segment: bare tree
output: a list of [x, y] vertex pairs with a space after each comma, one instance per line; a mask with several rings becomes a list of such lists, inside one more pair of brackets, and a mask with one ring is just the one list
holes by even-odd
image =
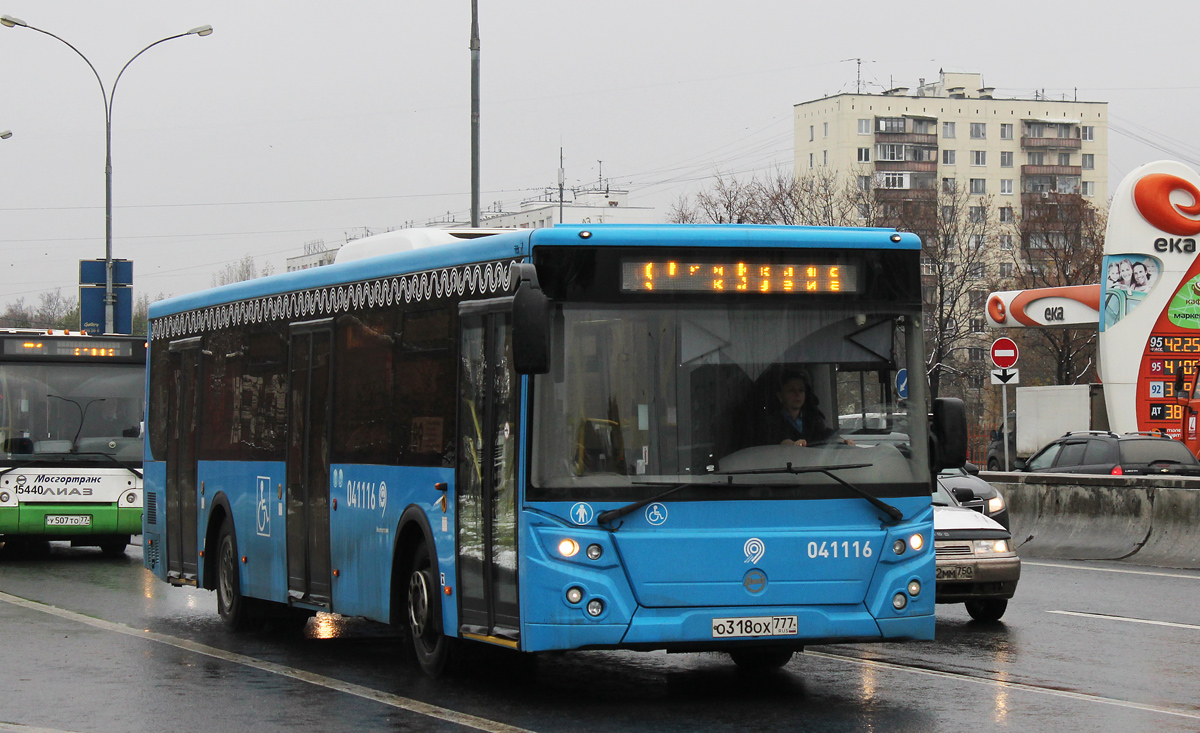
[[7, 304], [4, 311], [0, 315], [0, 327], [11, 328], [55, 329], [79, 329], [79, 305], [77, 299], [63, 296], [60, 289], [39, 294], [37, 307], [27, 304], [23, 297]]
[[212, 275], [212, 286], [214, 287], [272, 275], [275, 269], [268, 261], [264, 266], [261, 273], [259, 273], [252, 255], [248, 254], [238, 261], [226, 264], [223, 269]]
[[[1107, 215], [1078, 194], [1049, 194], [1038, 198], [1030, 197], [1022, 207], [1020, 218], [1011, 223], [1012, 238], [1017, 244], [1008, 254], [1011, 289], [1025, 289], [1100, 284]], [[1094, 375], [1096, 346], [1098, 333], [1096, 328], [1074, 328], [1052, 329], [1041, 328], [1024, 331], [1019, 337], [1031, 357], [1053, 376], [1053, 384], [1072, 384], [1089, 381]]]

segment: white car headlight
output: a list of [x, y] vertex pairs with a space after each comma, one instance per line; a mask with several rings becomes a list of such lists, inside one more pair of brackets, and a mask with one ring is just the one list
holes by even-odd
[[993, 514], [1003, 510], [1005, 505], [1003, 497], [998, 495], [988, 500], [987, 506], [989, 514]]
[[1009, 546], [1009, 541], [1004, 539], [990, 539], [986, 540], [974, 540], [974, 552], [978, 555], [984, 555], [1006, 553], [1010, 551]]

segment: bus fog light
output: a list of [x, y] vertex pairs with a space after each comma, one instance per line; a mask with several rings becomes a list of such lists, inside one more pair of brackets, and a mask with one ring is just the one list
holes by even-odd
[[604, 603], [597, 599], [593, 599], [587, 604], [586, 609], [588, 614], [594, 617], [600, 616], [604, 611]]
[[920, 551], [924, 545], [924, 537], [920, 534], [914, 534], [909, 539], [909, 544], [914, 551]]
[[0, 503], [7, 503], [10, 498], [10, 494], [7, 492], [0, 492]]
[[579, 549], [578, 543], [572, 539], [567, 538], [560, 541], [558, 545], [558, 552], [564, 557], [572, 557], [578, 553]]
[[893, 544], [893, 550], [895, 554], [900, 555], [904, 553], [906, 549], [907, 545], [903, 539], [896, 539]]
[[915, 597], [919, 595], [922, 587], [920, 581], [916, 579], [912, 579], [909, 583], [907, 587], [908, 594]]
[[903, 593], [897, 593], [893, 598], [893, 605], [896, 610], [902, 610], [907, 606], [908, 602], [907, 596]]
[[587, 547], [586, 554], [589, 559], [593, 560], [597, 560], [603, 555], [603, 550], [599, 544], [592, 544]]
[[571, 587], [566, 592], [566, 599], [571, 605], [577, 604], [582, 600], [583, 594], [583, 590], [578, 587]]
[[132, 492], [127, 494], [125, 498], [127, 503], [132, 504], [136, 503], [137, 495]]

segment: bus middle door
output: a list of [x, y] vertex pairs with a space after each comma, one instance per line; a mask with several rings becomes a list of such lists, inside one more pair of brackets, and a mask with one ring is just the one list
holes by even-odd
[[288, 599], [318, 606], [329, 607], [331, 600], [329, 461], [331, 404], [331, 363], [333, 328], [332, 318], [293, 324], [290, 331], [288, 422], [288, 437], [286, 465], [286, 516]]
[[197, 584], [198, 568], [198, 522], [197, 502], [198, 450], [201, 374], [201, 338], [195, 337], [174, 341], [169, 344], [170, 370], [168, 401], [168, 414], [167, 470], [165, 491], [166, 517], [167, 579], [174, 584]]
[[517, 454], [520, 407], [520, 377], [513, 368], [511, 334], [511, 298], [460, 304], [459, 444], [456, 480], [457, 553], [460, 611], [460, 631], [463, 636], [515, 648], [519, 641], [517, 526]]

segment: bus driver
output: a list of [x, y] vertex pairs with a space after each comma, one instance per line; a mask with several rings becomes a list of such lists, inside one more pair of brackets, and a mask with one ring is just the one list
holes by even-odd
[[824, 415], [818, 408], [819, 401], [811, 386], [811, 381], [807, 373], [799, 369], [790, 367], [782, 370], [778, 379], [776, 395], [779, 404], [777, 409], [769, 410], [766, 416], [765, 437], [761, 442], [767, 444], [795, 445], [802, 446], [827, 440], [836, 432], [827, 426]]

